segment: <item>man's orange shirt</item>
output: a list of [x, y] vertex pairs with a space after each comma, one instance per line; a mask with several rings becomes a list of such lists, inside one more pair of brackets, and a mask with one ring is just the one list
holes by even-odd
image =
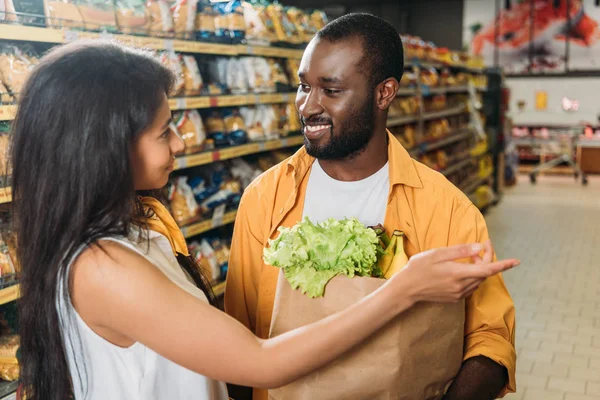
[[[263, 250], [269, 238], [276, 238], [278, 226], [291, 227], [302, 219], [307, 182], [314, 159], [302, 147], [296, 154], [263, 174], [246, 189], [242, 198], [235, 223], [225, 297], [225, 310], [261, 338], [268, 338], [279, 269], [263, 263]], [[388, 133], [389, 140], [388, 151], [390, 188], [384, 225], [389, 234], [395, 229], [405, 232], [405, 249], [409, 256], [430, 249], [466, 243], [483, 242], [489, 238], [484, 217], [464, 194], [439, 173], [413, 160], [394, 136]], [[509, 381], [501, 395], [516, 391], [515, 372], [516, 362], [515, 341], [515, 314], [514, 305], [501, 276], [497, 275], [486, 280], [466, 302], [464, 359], [483, 355], [506, 367], [508, 371]], [[254, 389], [254, 400], [267, 400], [267, 391]]]

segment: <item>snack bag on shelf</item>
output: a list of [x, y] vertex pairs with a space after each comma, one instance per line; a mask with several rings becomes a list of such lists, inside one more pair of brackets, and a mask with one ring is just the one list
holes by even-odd
[[210, 244], [206, 239], [202, 239], [200, 246], [200, 250], [204, 259], [208, 261], [208, 265], [210, 268], [211, 273], [210, 276], [213, 281], [218, 281], [221, 276], [221, 272], [217, 258], [214, 250]]
[[209, 241], [211, 245], [214, 250], [217, 261], [219, 268], [220, 277], [226, 276], [226, 272], [228, 264], [230, 249], [226, 242], [219, 238], [211, 238]]
[[192, 241], [188, 246], [190, 254], [196, 261], [200, 267], [203, 274], [208, 279], [212, 281], [213, 279], [213, 271], [210, 259], [204, 256], [200, 246], [200, 242], [196, 241]]
[[276, 35], [277, 41], [282, 42], [287, 42], [292, 43], [291, 38], [288, 37], [289, 32], [284, 25], [283, 7], [279, 4], [269, 4], [266, 8], [266, 12], [273, 23], [273, 27]]
[[298, 37], [298, 42], [303, 43], [308, 43], [312, 39], [313, 35], [312, 31], [308, 25], [308, 18], [306, 14], [299, 9], [295, 7], [290, 7], [285, 10], [288, 18], [290, 22], [294, 27]]
[[247, 79], [247, 92], [249, 88], [253, 93], [262, 93], [275, 91], [274, 83], [270, 82], [271, 75], [271, 71], [266, 59], [262, 57], [243, 57], [239, 60], [242, 65]]
[[286, 60], [286, 67], [288, 75], [289, 76], [291, 85], [295, 87], [299, 86], [300, 82], [299, 80], [298, 73], [300, 62], [300, 60], [294, 59], [290, 59]]
[[199, 214], [200, 208], [195, 198], [191, 188], [187, 181], [188, 177], [184, 176], [180, 176], [175, 179], [174, 183], [170, 189], [169, 198], [171, 212], [175, 220], [181, 226]]
[[190, 39], [194, 38], [197, 12], [197, 6], [198, 0], [178, 0], [171, 9], [171, 11], [173, 18], [175, 34], [177, 38]]
[[20, 346], [20, 336], [16, 334], [13, 334], [0, 337], [0, 378], [6, 381], [15, 381], [19, 379], [20, 373], [20, 369], [17, 357], [17, 352]]
[[175, 75], [176, 79], [171, 96], [179, 96], [183, 94], [185, 85], [182, 57], [178, 54], [172, 51], [166, 51], [161, 53], [160, 58], [161, 62], [172, 71]]
[[229, 22], [227, 14], [225, 10], [225, 3], [219, 3], [214, 6], [215, 14], [215, 37], [221, 41], [229, 42], [231, 36], [229, 29]]
[[265, 139], [265, 132], [262, 124], [262, 120], [260, 120], [260, 107], [240, 107], [240, 114], [244, 120], [247, 134], [249, 140], [253, 141], [257, 141]]
[[271, 58], [267, 60], [270, 72], [270, 82], [272, 82], [277, 90], [275, 91], [282, 91], [289, 90], [290, 85], [290, 81], [283, 68], [279, 61]]
[[314, 10], [310, 16], [310, 19], [314, 27], [315, 31], [319, 31], [320, 30], [328, 23], [328, 19], [327, 16], [324, 11], [318, 10]]
[[18, 95], [25, 83], [33, 66], [28, 59], [22, 56], [17, 48], [13, 47], [6, 47], [0, 51], [0, 78], [5, 86], [10, 92], [14, 96]]
[[280, 119], [274, 107], [269, 105], [260, 105], [261, 113], [261, 118], [265, 131], [265, 139], [278, 139], [281, 131], [280, 123]]
[[230, 143], [236, 145], [246, 143], [248, 139], [245, 128], [245, 123], [239, 111], [236, 107], [232, 109], [224, 109], [223, 114], [226, 132]]
[[252, 181], [262, 174], [263, 170], [254, 167], [242, 158], [236, 158], [229, 161], [230, 166], [229, 170], [231, 174], [234, 178], [240, 182], [242, 188], [246, 188]]
[[177, 132], [184, 142], [186, 153], [192, 153], [201, 150], [202, 147], [206, 139], [206, 134], [200, 114], [197, 110], [188, 110], [174, 114], [174, 124]]
[[197, 10], [195, 27], [196, 33], [196, 40], [210, 40], [216, 38], [216, 29], [215, 24], [216, 12], [213, 5], [211, 4], [209, 0], [199, 0], [197, 4]]
[[183, 61], [182, 68], [183, 66], [184, 88], [183, 90], [185, 95], [190, 96], [196, 96], [200, 94], [202, 89], [203, 83], [202, 77], [195, 57], [187, 55], [182, 57]]
[[228, 60], [226, 72], [227, 76], [226, 79], [226, 85], [232, 94], [244, 94], [249, 92], [252, 87], [251, 78], [257, 72], [251, 59], [249, 63], [241, 59], [233, 58], [233, 57]]
[[5, 1], [0, 1], [0, 21], [2, 21], [17, 22], [18, 20], [16, 13], [15, 7], [13, 3], [13, 0], [3, 0]]
[[290, 103], [286, 105], [286, 111], [288, 119], [288, 123], [286, 131], [291, 132], [298, 132], [301, 130], [301, 126], [300, 117], [297, 110], [295, 105]]
[[206, 118], [204, 118], [206, 125], [208, 137], [213, 140], [214, 140], [215, 146], [219, 147], [230, 144], [229, 143], [226, 131], [225, 123], [218, 110], [211, 110], [209, 116]]
[[10, 93], [6, 87], [1, 81], [0, 84], [0, 104], [4, 105], [11, 104], [14, 102], [14, 98]]
[[228, 24], [228, 29], [230, 36], [235, 43], [241, 43], [245, 39], [246, 33], [246, 23], [244, 17], [244, 10], [242, 6], [242, 2], [239, 0], [230, 0], [226, 5], [224, 9], [227, 18]]
[[439, 85], [439, 75], [436, 69], [434, 68], [423, 68], [421, 71], [421, 83], [429, 86], [434, 87]]
[[5, 187], [10, 186], [10, 176], [12, 172], [8, 158], [9, 153], [10, 133], [11, 130], [9, 121], [2, 121], [0, 124], [0, 190], [4, 190]]
[[114, 5], [115, 3], [116, 21], [119, 29], [122, 33], [129, 34], [147, 34], [148, 30], [149, 20], [148, 22], [145, 0], [115, 0]]
[[52, 28], [79, 29], [84, 29], [84, 20], [74, 0], [45, 0], [44, 3], [47, 26]]
[[173, 18], [168, 0], [147, 0], [146, 6], [148, 11], [149, 29], [149, 35], [161, 37], [169, 37], [173, 35], [174, 31], [174, 23]]
[[100, 31], [117, 32], [117, 24], [114, 6], [112, 1], [108, 2], [101, 0], [76, 0], [80, 12], [83, 18], [85, 29], [89, 31]]
[[411, 71], [405, 71], [401, 79], [400, 83], [400, 87], [409, 88], [416, 87], [418, 82], [417, 77], [415, 73]]
[[266, 26], [264, 20], [261, 16], [261, 12], [264, 8], [254, 4], [244, 1], [242, 2], [244, 21], [246, 28], [246, 40], [251, 43], [267, 46], [271, 43], [272, 39], [270, 32]]
[[8, 245], [3, 234], [0, 237], [0, 276], [4, 277], [8, 275], [14, 274], [16, 273], [16, 269], [12, 261], [12, 258], [10, 254]]
[[15, 232], [8, 231], [4, 233], [3, 232], [2, 236], [7, 246], [9, 256], [18, 279], [20, 275], [22, 270], [17, 255], [17, 237]]

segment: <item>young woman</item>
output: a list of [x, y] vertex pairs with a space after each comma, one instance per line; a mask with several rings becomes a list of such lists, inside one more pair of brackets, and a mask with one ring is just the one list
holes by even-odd
[[[148, 54], [111, 43], [97, 41], [74, 43], [52, 50], [33, 71], [23, 91], [13, 129], [12, 156], [15, 223], [19, 241], [18, 252], [23, 270], [20, 306], [22, 381], [28, 400], [101, 399], [228, 399], [224, 381], [247, 386], [270, 388], [284, 385], [335, 359], [418, 301], [453, 302], [471, 293], [487, 277], [518, 264], [513, 260], [491, 263], [491, 245], [486, 246], [484, 258], [480, 260], [481, 245], [440, 249], [413, 257], [405, 269], [376, 292], [345, 311], [324, 320], [270, 340], [260, 340], [233, 319], [210, 305], [211, 291], [186, 251], [185, 240], [165, 208], [155, 199], [140, 194], [165, 185], [173, 168], [174, 156], [184, 148], [181, 140], [168, 128], [171, 116], [167, 98], [173, 82], [172, 74]], [[471, 266], [452, 261], [474, 256], [479, 263]]]

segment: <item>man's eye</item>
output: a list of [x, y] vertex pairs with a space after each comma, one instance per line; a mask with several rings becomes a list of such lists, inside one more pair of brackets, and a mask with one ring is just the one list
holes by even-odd
[[305, 84], [299, 84], [299, 86], [298, 86], [300, 90], [304, 92], [310, 90], [309, 86]]
[[331, 89], [324, 89], [325, 93], [329, 95], [335, 95], [341, 93], [341, 90]]
[[163, 138], [167, 138], [169, 136], [170, 130], [171, 129], [168, 129], [166, 130], [162, 133], [160, 137]]

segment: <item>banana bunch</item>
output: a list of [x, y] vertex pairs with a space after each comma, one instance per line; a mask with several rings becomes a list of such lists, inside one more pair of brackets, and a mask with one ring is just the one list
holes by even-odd
[[389, 279], [406, 265], [408, 261], [408, 257], [404, 250], [404, 233], [399, 230], [394, 230], [392, 237], [389, 237], [381, 225], [378, 225], [373, 228], [377, 234], [385, 251], [383, 255], [379, 257], [377, 265], [381, 271], [384, 278]]

